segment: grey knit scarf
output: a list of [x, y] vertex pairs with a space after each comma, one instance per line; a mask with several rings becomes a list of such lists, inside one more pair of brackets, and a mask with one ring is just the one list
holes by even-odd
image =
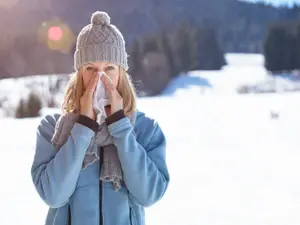
[[[112, 182], [115, 191], [118, 191], [121, 186], [121, 183], [123, 179], [123, 174], [120, 162], [118, 156], [116, 147], [113, 143], [113, 139], [108, 130], [106, 123], [102, 123], [99, 128], [92, 140], [86, 152], [84, 160], [82, 165], [82, 169], [88, 168], [86, 167], [92, 164], [99, 159], [98, 150], [99, 146], [103, 147], [103, 162], [100, 176], [100, 180], [107, 182]], [[76, 122], [80, 114], [74, 113], [66, 113], [60, 117], [56, 124], [55, 131], [51, 141], [58, 149], [67, 141], [73, 126]], [[131, 124], [135, 125], [135, 120], [136, 114], [134, 113], [129, 116]]]

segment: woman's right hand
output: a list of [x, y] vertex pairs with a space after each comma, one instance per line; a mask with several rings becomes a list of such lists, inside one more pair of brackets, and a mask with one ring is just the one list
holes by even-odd
[[93, 101], [93, 95], [99, 79], [98, 73], [95, 72], [93, 76], [91, 78], [89, 82], [88, 86], [85, 91], [83, 95], [80, 100], [80, 114], [88, 117], [94, 120], [96, 119], [96, 115], [93, 109], [92, 103]]

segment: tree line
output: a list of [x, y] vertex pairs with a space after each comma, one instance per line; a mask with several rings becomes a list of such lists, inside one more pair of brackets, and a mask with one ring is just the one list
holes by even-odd
[[132, 45], [129, 52], [130, 66], [130, 74], [140, 74], [137, 76], [142, 76], [141, 73], [143, 69], [143, 58], [150, 52], [154, 52], [162, 54], [166, 57], [171, 77], [194, 70], [219, 70], [226, 64], [223, 51], [220, 45], [216, 32], [213, 28], [208, 26], [192, 25], [187, 21], [183, 21], [173, 30], [163, 29], [159, 32], [153, 35], [149, 35], [143, 36], [135, 40]]
[[265, 40], [264, 45], [265, 66], [267, 70], [274, 73], [278, 73], [287, 71], [289, 72], [295, 70], [300, 70], [300, 21], [296, 21], [294, 22], [281, 22], [270, 24]]

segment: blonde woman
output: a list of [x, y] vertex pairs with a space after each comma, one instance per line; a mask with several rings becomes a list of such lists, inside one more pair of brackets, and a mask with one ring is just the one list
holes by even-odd
[[135, 92], [128, 74], [127, 56], [124, 39], [118, 28], [110, 23], [110, 18], [107, 13], [98, 11], [92, 15], [91, 23], [82, 29], [78, 36], [74, 61], [76, 73], [70, 80], [67, 86], [61, 114], [49, 115], [43, 118], [37, 130], [37, 140], [31, 172], [34, 185], [40, 197], [49, 207], [45, 225], [99, 225], [141, 225], [145, 224], [144, 208], [152, 205], [163, 197], [169, 184], [169, 175], [166, 163], [166, 139], [160, 127], [155, 121], [136, 109], [136, 101]]

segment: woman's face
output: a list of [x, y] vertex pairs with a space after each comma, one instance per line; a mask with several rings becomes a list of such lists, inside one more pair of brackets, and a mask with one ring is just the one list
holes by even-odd
[[91, 62], [83, 66], [83, 81], [84, 89], [86, 89], [90, 80], [92, 76], [95, 72], [105, 72], [105, 73], [111, 80], [113, 85], [117, 88], [118, 83], [119, 79], [119, 66], [115, 64], [101, 61], [102, 62]]

